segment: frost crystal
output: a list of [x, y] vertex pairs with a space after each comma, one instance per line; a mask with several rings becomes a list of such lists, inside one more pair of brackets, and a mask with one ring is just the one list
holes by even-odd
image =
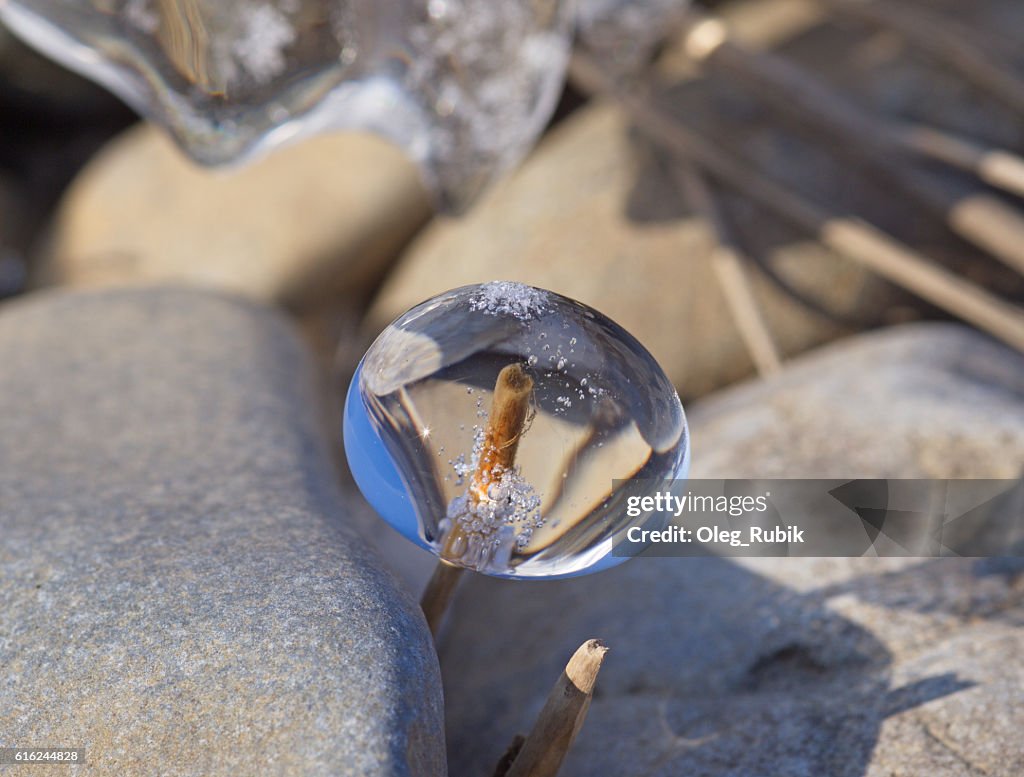
[[521, 283], [506, 281], [496, 281], [483, 285], [478, 293], [470, 302], [471, 309], [495, 316], [510, 316], [523, 321], [533, 320], [546, 311], [547, 293], [541, 290]]
[[[540, 511], [541, 499], [531, 484], [523, 478], [519, 467], [504, 471], [500, 467], [493, 470], [491, 480], [484, 483], [471, 483], [464, 493], [452, 499], [447, 508], [446, 529], [457, 525], [470, 539], [466, 560], [481, 568], [493, 563], [500, 556], [506, 564], [514, 547], [522, 549], [528, 545], [535, 529], [543, 526], [544, 521]], [[464, 454], [450, 462], [457, 477], [456, 484], [462, 486], [477, 469], [484, 446], [485, 430], [477, 425], [471, 459], [467, 465]], [[479, 492], [481, 487], [485, 492], [482, 496]]]
[[287, 17], [271, 5], [261, 5], [245, 11], [242, 17], [243, 31], [232, 47], [232, 51], [244, 70], [257, 82], [265, 83], [285, 69], [286, 61], [284, 50], [295, 41], [296, 33]]

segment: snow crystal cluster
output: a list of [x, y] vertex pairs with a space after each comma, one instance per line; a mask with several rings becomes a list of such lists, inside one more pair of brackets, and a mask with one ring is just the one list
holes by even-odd
[[471, 310], [495, 316], [510, 316], [522, 321], [526, 321], [537, 318], [547, 310], [547, 292], [525, 284], [508, 281], [497, 281], [484, 284], [469, 303]]
[[513, 550], [526, 548], [535, 530], [545, 524], [540, 509], [541, 499], [531, 484], [523, 478], [519, 466], [506, 470], [498, 465], [479, 481], [478, 465], [484, 449], [485, 430], [479, 425], [474, 428], [474, 444], [469, 462], [462, 453], [450, 463], [456, 476], [456, 485], [468, 485], [465, 491], [450, 502], [441, 529], [445, 534], [457, 526], [469, 540], [462, 559], [478, 567], [492, 564], [496, 561], [507, 564]]

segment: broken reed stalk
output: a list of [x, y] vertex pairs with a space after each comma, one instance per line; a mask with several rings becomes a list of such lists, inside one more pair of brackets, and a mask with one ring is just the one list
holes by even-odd
[[768, 211], [812, 234], [832, 250], [870, 269], [899, 286], [987, 332], [1024, 353], [1024, 311], [968, 281], [964, 280], [869, 224], [855, 217], [838, 215], [808, 201], [759, 173], [710, 141], [684, 126], [646, 99], [623, 89], [590, 56], [577, 52], [572, 58], [571, 75], [575, 84], [584, 92], [607, 95], [622, 105], [638, 128], [653, 141], [684, 161], [691, 161], [717, 179], [736, 189]]
[[[601, 641], [591, 638], [575, 652], [550, 693], [531, 732], [523, 741], [506, 772], [502, 770], [503, 764], [499, 765], [494, 777], [555, 777], [585, 720], [596, 683], [607, 649]], [[514, 752], [515, 742], [510, 752]]]
[[843, 139], [840, 151], [941, 219], [952, 231], [1018, 272], [1024, 273], [1024, 215], [1007, 203], [986, 194], [977, 194], [961, 197], [936, 184], [931, 175], [915, 168], [907, 162], [904, 135], [886, 119], [874, 115], [832, 89], [817, 77], [783, 58], [767, 52], [753, 50], [733, 40], [726, 25], [714, 15], [693, 11], [683, 32], [685, 50], [692, 59], [708, 69], [741, 79], [759, 99], [767, 103], [781, 116], [788, 117], [833, 139]]
[[[534, 384], [532, 379], [519, 363], [504, 366], [497, 378], [490, 411], [476, 469], [471, 477], [469, 489], [470, 499], [476, 502], [487, 500], [489, 486], [513, 468], [518, 447], [529, 413], [529, 403]], [[421, 600], [421, 605], [432, 634], [436, 635], [464, 569], [455, 564], [468, 549], [469, 539], [457, 521], [453, 521], [443, 543], [440, 561], [427, 585]]]
[[672, 169], [673, 176], [688, 202], [712, 229], [716, 242], [711, 258], [711, 263], [741, 337], [761, 378], [780, 373], [782, 361], [778, 350], [754, 292], [747, 269], [749, 264], [727, 226], [721, 209], [710, 186], [699, 170], [689, 163], [676, 163]]
[[876, 27], [893, 32], [933, 58], [953, 68], [976, 86], [999, 100], [1017, 112], [1024, 113], [1024, 79], [1020, 78], [954, 27], [947, 24], [937, 15], [894, 2], [865, 2], [861, 0], [823, 0], [824, 4], [833, 10], [868, 23]]

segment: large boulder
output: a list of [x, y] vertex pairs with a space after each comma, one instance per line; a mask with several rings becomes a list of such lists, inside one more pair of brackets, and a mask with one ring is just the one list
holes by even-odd
[[8, 745], [84, 747], [91, 768], [102, 773], [215, 775], [269, 774], [445, 775], [442, 702], [437, 659], [423, 617], [349, 527], [320, 424], [310, 357], [281, 316], [260, 306], [200, 291], [154, 289], [29, 295], [0, 309], [0, 661], [0, 728]]

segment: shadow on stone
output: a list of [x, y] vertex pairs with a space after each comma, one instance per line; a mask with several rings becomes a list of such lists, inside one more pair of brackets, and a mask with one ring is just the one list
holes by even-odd
[[603, 774], [674, 775], [826, 774], [844, 777], [865, 775], [885, 716], [966, 687], [953, 676], [929, 678], [905, 689], [892, 688], [890, 652], [870, 632], [825, 608], [818, 597], [796, 593], [723, 559], [641, 559], [591, 578], [545, 583], [515, 584], [475, 577], [466, 583], [441, 646], [448, 712], [449, 756], [452, 777], [488, 773], [515, 734], [528, 729], [550, 683], [574, 645], [589, 637], [601, 637], [611, 648], [586, 725], [564, 767], [564, 776]]

